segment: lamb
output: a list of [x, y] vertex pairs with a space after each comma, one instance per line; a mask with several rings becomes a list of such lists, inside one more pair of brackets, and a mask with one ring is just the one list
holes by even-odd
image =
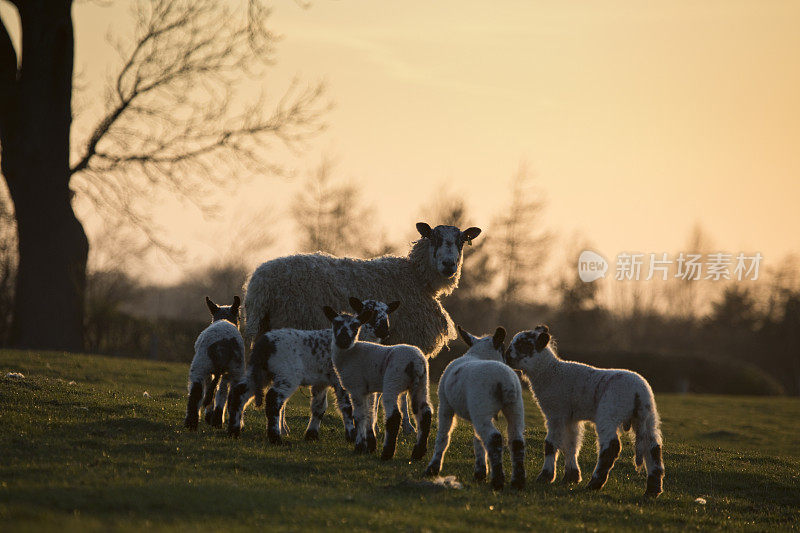
[[438, 428], [434, 452], [430, 462], [425, 472], [425, 476], [436, 476], [440, 472], [444, 455], [449, 445], [452, 431], [455, 426], [455, 415], [472, 423], [474, 430], [473, 444], [475, 456], [474, 479], [481, 482], [487, 475], [487, 452], [491, 466], [491, 486], [498, 491], [503, 488], [505, 481], [502, 462], [503, 438], [493, 421], [501, 410], [507, 420], [512, 463], [512, 488], [521, 489], [525, 487], [525, 475], [524, 406], [520, 381], [515, 372], [503, 362], [505, 330], [499, 326], [493, 335], [477, 338], [459, 327], [459, 332], [470, 349], [462, 356], [457, 358], [448, 365], [439, 381], [438, 393], [439, 397]]
[[367, 309], [357, 316], [346, 313], [339, 314], [332, 307], [326, 306], [322, 310], [332, 325], [332, 360], [343, 387], [350, 393], [356, 425], [355, 453], [373, 452], [376, 446], [374, 435], [368, 436], [374, 426], [372, 402], [374, 398], [373, 393], [381, 392], [385, 416], [385, 433], [381, 460], [393, 459], [400, 425], [399, 396], [404, 392], [409, 392], [413, 413], [417, 423], [417, 440], [411, 455], [411, 461], [422, 459], [427, 451], [427, 443], [432, 417], [429, 396], [428, 363], [421, 350], [414, 346], [403, 344], [389, 346], [357, 340], [361, 325], [369, 320], [372, 312]]
[[[276, 422], [280, 430], [284, 424], [283, 419], [284, 405], [299, 386], [311, 386], [311, 414], [304, 438], [308, 440], [317, 440], [319, 436], [319, 427], [327, 407], [327, 389], [333, 386], [337, 402], [337, 407], [342, 416], [347, 442], [353, 442], [355, 435], [352, 406], [348, 395], [342, 387], [331, 360], [331, 346], [332, 336], [330, 328], [322, 330], [299, 330], [285, 328], [266, 332], [257, 339], [248, 367], [247, 380], [235, 386], [231, 395], [228, 434], [238, 436], [243, 425], [243, 411], [254, 396], [258, 407], [263, 403], [264, 391], [269, 382], [273, 380], [273, 389], [281, 399], [278, 403], [280, 407]], [[378, 340], [389, 333], [389, 314], [399, 307], [399, 302], [385, 303], [372, 300], [361, 301], [351, 297], [350, 305], [371, 312], [371, 319], [363, 326], [365, 338]], [[270, 443], [282, 444], [281, 432], [274, 427], [271, 418], [268, 424], [268, 436]], [[272, 405], [267, 404], [268, 416]]]
[[[189, 378], [189, 395], [184, 425], [191, 430], [196, 430], [198, 426], [200, 401], [202, 395], [202, 406], [205, 411], [205, 421], [216, 427], [221, 427], [228, 395], [229, 382], [236, 383], [243, 378], [245, 364], [244, 353], [244, 341], [238, 329], [238, 320], [240, 301], [239, 296], [234, 296], [232, 305], [218, 306], [207, 296], [206, 303], [212, 316], [212, 323], [200, 333], [195, 343], [195, 353], [190, 367]], [[210, 406], [215, 391], [214, 406]]]
[[638, 374], [627, 370], [613, 369], [600, 369], [587, 365], [560, 359], [552, 345], [548, 326], [540, 325], [532, 330], [517, 333], [507, 351], [507, 361], [510, 366], [523, 371], [530, 383], [532, 391], [546, 419], [547, 432], [544, 449], [545, 461], [537, 481], [551, 483], [555, 477], [555, 465], [559, 451], [565, 455], [564, 483], [580, 483], [581, 475], [577, 459], [582, 441], [583, 421], [592, 421], [596, 426], [599, 458], [587, 488], [595, 490], [601, 489], [607, 481], [608, 475], [620, 453], [619, 430], [627, 431], [632, 428], [635, 436], [635, 465], [638, 470], [645, 462], [648, 475], [645, 496], [656, 497], [661, 493], [664, 470], [659, 416], [652, 390], [646, 380]]
[[[268, 320], [274, 328], [293, 328], [305, 330], [326, 329], [329, 325], [319, 313], [319, 308], [325, 305], [344, 310], [350, 295], [362, 295], [382, 302], [405, 301], [404, 309], [398, 311], [397, 325], [387, 338], [382, 339], [384, 344], [409, 344], [419, 347], [428, 358], [434, 356], [451, 340], [457, 336], [452, 320], [440, 302], [441, 298], [450, 294], [458, 286], [463, 260], [463, 245], [475, 239], [482, 231], [475, 226], [462, 231], [458, 227], [441, 225], [432, 229], [427, 223], [419, 222], [416, 226], [421, 238], [413, 243], [407, 257], [385, 256], [369, 260], [335, 257], [321, 252], [280, 257], [261, 264], [252, 274], [247, 284], [245, 303], [246, 316], [244, 333], [248, 346], [257, 336], [260, 325]], [[403, 396], [404, 430], [411, 431], [407, 406]]]

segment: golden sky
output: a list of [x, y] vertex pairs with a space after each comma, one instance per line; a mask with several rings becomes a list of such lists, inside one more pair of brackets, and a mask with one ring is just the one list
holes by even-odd
[[[301, 170], [313, 167], [324, 153], [337, 159], [337, 174], [362, 182], [365, 200], [377, 207], [378, 221], [395, 241], [408, 236], [421, 208], [443, 185], [467, 197], [476, 225], [486, 227], [508, 198], [507, 181], [523, 159], [535, 173], [548, 202], [544, 224], [567, 240], [578, 232], [609, 258], [624, 250], [655, 252], [680, 250], [695, 222], [703, 223], [719, 250], [763, 252], [766, 265], [790, 251], [800, 251], [800, 209], [800, 55], [800, 2], [793, 1], [533, 2], [315, 0], [308, 10], [289, 0], [275, 2], [272, 27], [282, 34], [269, 86], [280, 90], [293, 76], [310, 82], [324, 78], [335, 106], [328, 116], [329, 127], [302, 157], [291, 162]], [[111, 53], [102, 43], [109, 26], [123, 30], [129, 23], [126, 9], [84, 3], [74, 7], [78, 69], [86, 80], [98, 79], [110, 71]], [[219, 221], [204, 221], [195, 210], [188, 208], [161, 214], [172, 235], [198, 254], [212, 255], [219, 250]], [[255, 212], [266, 204], [284, 207], [299, 184], [272, 178], [252, 183], [226, 202], [226, 214]], [[293, 241], [284, 240], [280, 252], [292, 251]]]

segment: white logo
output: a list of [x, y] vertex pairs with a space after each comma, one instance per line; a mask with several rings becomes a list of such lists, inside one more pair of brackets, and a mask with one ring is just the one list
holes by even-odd
[[592, 282], [604, 277], [609, 267], [608, 263], [605, 258], [593, 251], [585, 250], [580, 255], [578, 261], [578, 272], [580, 279], [584, 282]]

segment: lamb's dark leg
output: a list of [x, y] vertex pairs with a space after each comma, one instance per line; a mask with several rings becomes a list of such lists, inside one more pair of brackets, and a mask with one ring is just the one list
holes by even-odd
[[311, 389], [312, 393], [310, 409], [311, 413], [307, 429], [304, 438], [308, 441], [319, 440], [319, 430], [322, 419], [326, 411], [328, 402], [327, 397], [327, 393], [328, 387], [323, 385], [315, 385]]
[[204, 381], [204, 394], [202, 402], [202, 406], [204, 410], [204, 419], [206, 423], [211, 424], [213, 416], [213, 408], [212, 404], [221, 375], [222, 374], [217, 374], [211, 376]]
[[339, 383], [337, 378], [337, 380], [333, 387], [337, 403], [337, 407], [342, 416], [345, 433], [346, 442], [354, 442], [356, 431], [353, 414], [353, 409], [350, 396]]
[[599, 490], [604, 486], [608, 478], [609, 471], [613, 468], [614, 464], [620, 453], [621, 448], [621, 444], [614, 427], [613, 437], [608, 436], [609, 431], [604, 432], [598, 428], [598, 441], [600, 444], [597, 464], [587, 487], [592, 490]]
[[432, 409], [428, 400], [427, 386], [426, 388], [411, 392], [412, 409], [416, 420], [417, 428], [417, 439], [411, 457], [412, 461], [423, 459], [426, 454], [432, 419]]
[[476, 433], [481, 439], [487, 451], [489, 462], [491, 466], [491, 487], [496, 490], [501, 490], [505, 483], [505, 476], [503, 470], [502, 458], [503, 446], [503, 439], [501, 434], [494, 425], [491, 420], [482, 423], [473, 421]]
[[398, 397], [397, 392], [388, 391], [384, 391], [382, 395], [382, 402], [386, 416], [385, 427], [385, 434], [381, 460], [387, 460], [393, 458], [395, 453], [400, 424], [401, 424], [401, 415], [397, 405]]
[[265, 402], [265, 411], [267, 419], [267, 434], [269, 442], [273, 444], [282, 444], [283, 442], [281, 435], [281, 414], [286, 402], [296, 390], [297, 386], [281, 380], [276, 379], [266, 395]]
[[662, 449], [660, 444], [652, 447], [649, 453], [645, 457], [645, 461], [648, 473], [647, 484], [645, 495], [654, 498], [659, 496], [663, 490], [662, 483], [664, 475], [664, 466], [662, 456]]
[[476, 481], [483, 482], [486, 478], [488, 473], [487, 452], [477, 434], [473, 438], [473, 444], [475, 459], [473, 478]]
[[548, 429], [544, 445], [544, 461], [541, 472], [535, 481], [542, 483], [553, 483], [556, 473], [556, 463], [559, 451], [557, 445], [561, 442], [562, 424], [558, 422], [554, 422], [547, 420], [547, 427]]
[[188, 400], [185, 419], [184, 423], [185, 427], [191, 430], [197, 430], [199, 419], [199, 406], [203, 392], [203, 384], [199, 381], [195, 381], [190, 384]]
[[376, 418], [377, 408], [376, 404], [377, 394], [369, 394], [367, 397], [367, 412], [369, 416], [366, 427], [366, 431], [367, 453], [373, 453], [377, 447], [376, 430]]
[[229, 383], [230, 381], [229, 376], [226, 372], [222, 377], [220, 381], [219, 386], [214, 399], [214, 408], [211, 423], [212, 427], [222, 427], [224, 415], [229, 393]]
[[440, 397], [440, 401], [438, 409], [438, 426], [437, 433], [433, 455], [424, 473], [425, 476], [435, 476], [439, 474], [442, 466], [444, 454], [445, 454], [450, 442], [450, 437], [456, 421], [453, 410], [444, 398]]

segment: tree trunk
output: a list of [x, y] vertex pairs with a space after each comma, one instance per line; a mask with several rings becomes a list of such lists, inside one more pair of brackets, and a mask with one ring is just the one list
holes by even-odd
[[16, 57], [4, 26], [0, 38], [0, 140], [2, 146], [2, 171], [15, 207], [18, 230], [19, 262], [11, 337], [11, 344], [18, 347], [77, 351], [83, 349], [83, 320], [88, 240], [71, 206], [69, 154], [71, 118], [71, 100], [74, 44], [70, 0], [26, 0], [17, 2], [22, 28], [22, 66], [11, 71], [9, 57]]

